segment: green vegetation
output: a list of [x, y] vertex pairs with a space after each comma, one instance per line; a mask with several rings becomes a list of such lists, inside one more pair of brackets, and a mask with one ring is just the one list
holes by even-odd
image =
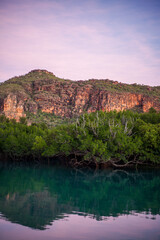
[[19, 94], [20, 92], [21, 96], [23, 94], [25, 96], [27, 96], [27, 94], [22, 86], [18, 84], [14, 83], [15, 84], [11, 83], [9, 85], [7, 81], [6, 83], [1, 84], [0, 89], [0, 97], [2, 98], [6, 96], [11, 93]]
[[27, 122], [32, 123], [32, 125], [38, 125], [36, 124], [40, 125], [38, 124], [42, 125], [46, 125], [49, 128], [55, 127], [55, 126], [63, 124], [71, 123], [75, 120], [73, 118], [71, 119], [67, 118], [63, 118], [59, 116], [57, 116], [52, 113], [53, 114], [49, 113], [43, 112], [39, 110], [36, 114], [30, 113], [31, 112], [26, 112], [27, 118]]
[[131, 164], [160, 164], [160, 113], [155, 113], [152, 108], [149, 113], [140, 114], [129, 111], [117, 112], [116, 111], [106, 112], [101, 111], [89, 114], [85, 114], [80, 117], [73, 123], [60, 124], [50, 129], [43, 123], [38, 123], [27, 126], [24, 118], [18, 123], [13, 120], [9, 120], [2, 115], [0, 119], [0, 152], [13, 159], [24, 160], [29, 158], [38, 159], [58, 156], [59, 157], [66, 157], [66, 160], [71, 164], [75, 166], [83, 165], [96, 165], [97, 167], [102, 164], [109, 164], [116, 167], [124, 167]]
[[146, 96], [155, 97], [160, 100], [160, 86], [155, 87], [151, 87], [146, 85], [134, 84], [129, 84], [121, 83], [107, 79], [92, 79], [85, 81], [72, 81], [70, 80], [57, 77], [52, 73], [47, 71], [48, 70], [42, 70], [36, 69], [38, 70], [33, 70], [31, 71], [27, 74], [20, 76], [16, 76], [8, 80], [1, 84], [0, 89], [0, 95], [4, 96], [6, 89], [10, 92], [16, 92], [20, 91], [28, 93], [29, 88], [32, 88], [32, 84], [34, 85], [37, 81], [40, 86], [47, 84], [51, 84], [52, 85], [55, 81], [65, 85], [65, 84], [74, 85], [74, 87], [78, 87], [79, 86], [84, 87], [87, 85], [89, 85], [97, 89], [107, 90], [108, 92], [112, 92], [121, 93], [126, 92], [142, 94]]
[[45, 79], [50, 80], [48, 79], [52, 80], [54, 79], [64, 81], [63, 79], [56, 77], [53, 73], [49, 72], [46, 70], [34, 70], [32, 71], [27, 74], [20, 76], [16, 76], [8, 80], [7, 83], [24, 83], [31, 82], [37, 80], [43, 80]]
[[[160, 88], [159, 86], [155, 87], [151, 87], [146, 85], [135, 84], [131, 84], [119, 83], [119, 82], [106, 79], [107, 80], [97, 80], [91, 79], [93, 80], [89, 80], [88, 83], [93, 84], [93, 85], [95, 88], [99, 88], [103, 90], [108, 90], [106, 91], [120, 93], [127, 92], [134, 93], [143, 94], [146, 96], [155, 97], [159, 99], [160, 101]], [[87, 81], [86, 82], [87, 84]]]
[[82, 215], [89, 216], [94, 218], [100, 221], [106, 217], [112, 216], [117, 217], [123, 214], [146, 213], [149, 218], [151, 213], [155, 219], [160, 212], [160, 171], [153, 169], [143, 171], [105, 170], [94, 171], [90, 170], [83, 170], [73, 169], [56, 166], [38, 166], [13, 163], [15, 164], [0, 164], [0, 210], [1, 214], [11, 221], [14, 222], [37, 229], [43, 229], [55, 220], [63, 217], [72, 212], [78, 212]]
[[31, 89], [35, 82], [38, 82], [39, 85], [45, 85], [45, 84], [47, 80], [47, 83], [53, 84], [54, 81], [63, 83], [66, 82], [72, 82], [69, 80], [65, 80], [57, 77], [52, 73], [45, 70], [33, 70], [27, 74], [19, 76], [16, 76], [0, 84], [0, 97], [2, 97], [2, 98], [11, 93], [15, 93], [21, 95], [26, 96], [29, 94], [32, 99], [32, 94], [28, 91]]

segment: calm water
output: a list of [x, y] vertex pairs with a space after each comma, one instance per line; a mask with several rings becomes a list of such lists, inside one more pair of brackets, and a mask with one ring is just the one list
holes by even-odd
[[119, 239], [125, 240], [138, 239], [160, 239], [160, 170], [126, 171], [114, 171], [110, 170], [100, 171], [77, 171], [58, 166], [28, 166], [11, 164], [5, 165], [0, 164], [0, 240], [33, 240], [31, 239], [46, 240], [57, 239], [61, 240], [82, 239], [92, 240]]

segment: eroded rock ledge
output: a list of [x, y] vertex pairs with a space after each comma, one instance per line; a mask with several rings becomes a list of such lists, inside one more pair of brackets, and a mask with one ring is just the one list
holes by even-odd
[[160, 100], [158, 96], [151, 93], [156, 90], [152, 87], [144, 86], [144, 94], [137, 91], [138, 87], [136, 85], [134, 93], [134, 85], [132, 92], [129, 92], [130, 85], [120, 83], [108, 80], [99, 80], [77, 81], [66, 80], [58, 78], [53, 74], [45, 70], [34, 70], [23, 76], [13, 78], [0, 85], [0, 112], [5, 114], [9, 119], [13, 118], [18, 121], [20, 117], [25, 117], [27, 111], [36, 114], [38, 110], [49, 113], [53, 113], [56, 115], [64, 117], [70, 117], [77, 116], [85, 112], [93, 112], [97, 110], [109, 111], [114, 110], [120, 111], [123, 110], [136, 108], [143, 112], [147, 112], [152, 107], [159, 111], [160, 111]]

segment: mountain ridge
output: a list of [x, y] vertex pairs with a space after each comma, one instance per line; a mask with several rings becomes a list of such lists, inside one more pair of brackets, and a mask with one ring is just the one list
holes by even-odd
[[160, 111], [160, 86], [154, 87], [146, 85], [131, 84], [121, 83], [107, 79], [94, 79], [74, 81], [57, 77], [51, 72], [47, 71], [48, 70], [35, 69], [24, 75], [12, 78], [0, 84], [0, 113], [11, 119], [13, 118], [19, 121], [20, 117], [25, 117], [27, 112], [36, 114], [39, 110], [46, 113], [50, 113], [58, 116], [70, 118], [77, 116], [85, 112], [93, 112], [97, 110], [108, 111], [115, 110], [120, 111], [130, 109], [135, 109], [138, 111], [147, 112], [152, 106], [155, 110]]

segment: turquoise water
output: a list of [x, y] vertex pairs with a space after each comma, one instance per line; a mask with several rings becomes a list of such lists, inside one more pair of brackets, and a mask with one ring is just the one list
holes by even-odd
[[48, 240], [53, 239], [67, 240], [72, 239], [90, 239], [94, 240], [117, 239], [129, 240], [134, 239], [160, 239], [160, 170], [133, 170], [129, 171], [119, 170], [101, 170], [97, 171], [89, 170], [76, 170], [67, 168], [60, 166], [45, 166], [9, 164], [4, 165], [0, 164], [0, 240], [6, 240], [11, 239], [15, 240], [42, 239]]

